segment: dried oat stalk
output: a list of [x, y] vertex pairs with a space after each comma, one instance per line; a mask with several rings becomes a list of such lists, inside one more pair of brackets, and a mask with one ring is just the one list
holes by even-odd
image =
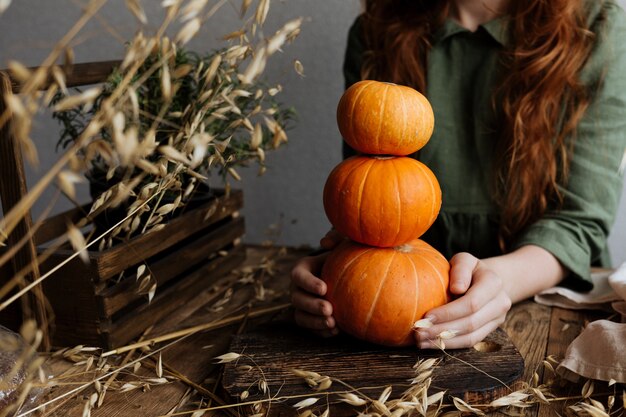
[[[186, 204], [195, 194], [202, 193], [203, 182], [215, 170], [225, 178], [241, 179], [235, 168], [256, 160], [262, 173], [265, 169], [266, 151], [275, 149], [287, 141], [286, 131], [293, 117], [293, 110], [281, 105], [274, 97], [280, 90], [280, 86], [271, 88], [258, 81], [260, 73], [245, 76], [239, 72], [245, 62], [268, 58], [275, 49], [294, 36], [299, 27], [299, 21], [292, 21], [259, 46], [248, 41], [250, 28], [246, 25], [240, 32], [239, 43], [203, 56], [183, 49], [178, 41], [167, 38], [148, 38], [140, 32], [131, 43], [126, 58], [102, 88], [68, 95], [60, 90], [51, 102], [56, 110], [53, 115], [63, 126], [58, 146], [66, 148], [74, 144], [94, 120], [98, 121], [98, 132], [79, 146], [77, 166], [84, 167], [92, 183], [101, 186], [94, 193], [95, 201], [91, 211], [123, 204], [124, 222], [113, 229], [108, 239], [103, 242], [101, 248], [109, 247], [117, 240], [158, 228], [177, 210]], [[196, 1], [181, 11], [184, 19], [199, 12], [189, 7], [200, 7]], [[177, 38], [188, 39], [190, 30], [186, 25]], [[154, 201], [139, 212], [135, 209], [155, 195]], [[65, 179], [65, 191], [72, 192]]]

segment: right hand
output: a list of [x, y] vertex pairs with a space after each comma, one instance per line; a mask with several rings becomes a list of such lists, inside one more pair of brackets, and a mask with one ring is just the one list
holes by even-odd
[[[328, 253], [324, 253], [320, 255], [305, 257], [298, 262], [292, 270], [291, 279], [291, 300], [295, 310], [295, 322], [302, 327], [307, 328], [324, 337], [334, 336], [339, 333], [335, 320], [332, 315], [333, 309], [332, 304], [323, 298], [327, 290], [326, 283], [319, 278], [323, 265]], [[323, 249], [330, 250], [343, 240], [343, 236], [331, 229], [319, 243]]]

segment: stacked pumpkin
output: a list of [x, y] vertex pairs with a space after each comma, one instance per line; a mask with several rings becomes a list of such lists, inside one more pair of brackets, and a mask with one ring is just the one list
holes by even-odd
[[330, 173], [324, 189], [324, 206], [327, 217], [335, 229], [349, 238], [329, 253], [321, 275], [327, 286], [326, 298], [333, 304], [333, 314], [340, 329], [356, 337], [375, 343], [391, 346], [406, 346], [414, 343], [412, 332], [413, 324], [432, 308], [445, 304], [448, 300], [448, 282], [449, 264], [443, 256], [428, 244], [418, 239], [435, 221], [441, 207], [441, 191], [436, 177], [426, 165], [408, 156], [422, 148], [429, 141], [434, 125], [434, 116], [430, 104], [422, 94], [408, 87], [368, 80], [354, 84], [344, 93], [338, 105], [337, 116], [339, 129], [346, 143], [362, 154], [344, 160]]

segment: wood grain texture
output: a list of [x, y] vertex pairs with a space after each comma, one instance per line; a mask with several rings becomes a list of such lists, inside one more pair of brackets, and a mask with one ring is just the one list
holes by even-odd
[[[521, 380], [530, 384], [536, 372], [540, 379], [543, 375], [543, 368], [542, 363], [546, 355], [545, 355], [550, 324], [551, 310], [549, 307], [537, 304], [530, 300], [526, 300], [513, 306], [507, 315], [507, 318], [502, 327], [509, 335], [524, 358], [525, 362], [525, 368]], [[538, 411], [538, 406], [536, 405], [524, 410], [525, 415], [530, 416], [536, 416]], [[502, 413], [492, 413], [495, 415], [504, 416]]]
[[[551, 309], [549, 333], [547, 340], [546, 357], [552, 355], [559, 361], [564, 358], [567, 348], [571, 343], [581, 332], [589, 321], [601, 318], [605, 318], [606, 313], [575, 310], [569, 310], [556, 307]], [[583, 385], [586, 380], [584, 378], [579, 384], [571, 383], [563, 383], [559, 385], [554, 385], [554, 375], [545, 372], [542, 382], [552, 385], [551, 391], [556, 395], [562, 397], [572, 397], [579, 396]], [[579, 401], [573, 398], [558, 405], [558, 409], [552, 406], [544, 405], [540, 405], [538, 415], [538, 417], [551, 417], [561, 415], [564, 408]]]
[[[78, 262], [69, 263], [44, 281], [44, 290], [55, 312], [55, 325], [52, 334], [52, 342], [54, 346], [62, 347], [73, 346], [80, 344], [95, 346], [99, 345], [101, 338], [98, 328], [99, 317], [94, 289], [94, 284], [90, 277], [94, 276], [94, 271], [91, 265], [86, 265], [77, 258]], [[50, 259], [42, 263], [42, 271], [46, 272], [58, 264]]]
[[[245, 229], [245, 220], [237, 214], [243, 203], [242, 191], [234, 190], [227, 196], [220, 190], [215, 190], [215, 199], [198, 207], [189, 209], [166, 224], [163, 229], [136, 237], [105, 251], [88, 251], [90, 261], [87, 265], [79, 258], [72, 259], [43, 283], [57, 316], [54, 342], [55, 346], [70, 346], [82, 344], [112, 348], [123, 345], [140, 334], [149, 326], [166, 317], [204, 286], [208, 286], [240, 263], [246, 254], [238, 246]], [[53, 236], [65, 229], [67, 218], [77, 220], [83, 217], [84, 209], [78, 208], [47, 219], [40, 240]], [[64, 246], [43, 263], [42, 268], [46, 272], [65, 260], [74, 252]], [[153, 279], [143, 293], [138, 290], [142, 280], [136, 280], [136, 267], [145, 263]], [[156, 296], [150, 304], [147, 299], [147, 289], [156, 282], [157, 286]], [[224, 257], [218, 256], [217, 252], [224, 250], [229, 254]], [[119, 283], [106, 277], [120, 277]]]
[[206, 205], [190, 211], [170, 221], [165, 228], [148, 234], [143, 234], [131, 239], [127, 243], [119, 244], [112, 248], [96, 254], [90, 254], [90, 258], [96, 265], [99, 280], [105, 280], [115, 276], [122, 271], [136, 264], [138, 259], [147, 259], [174, 245], [193, 234], [231, 215], [243, 206], [243, 194], [241, 190], [232, 190], [230, 197], [220, 196]]
[[189, 274], [178, 285], [166, 289], [157, 294], [150, 304], [146, 303], [130, 312], [124, 317], [112, 323], [102, 323], [101, 330], [104, 334], [106, 347], [115, 348], [123, 345], [140, 334], [149, 326], [157, 322], [175, 310], [204, 288], [213, 284], [215, 278], [219, 277], [230, 271], [240, 264], [245, 258], [245, 251], [241, 245], [230, 251], [229, 255], [217, 258]]
[[[0, 196], [4, 213], [11, 211], [28, 192], [22, 155], [20, 145], [13, 133], [11, 119], [0, 128]], [[41, 285], [38, 285], [20, 299], [23, 317], [35, 320], [44, 332], [41, 348], [47, 351], [51, 345], [48, 330], [48, 316], [46, 306], [46, 302]], [[24, 277], [23, 286], [35, 280], [40, 277], [39, 265], [36, 261], [37, 253], [32, 237], [29, 237], [25, 244], [13, 257], [11, 261], [13, 272], [21, 271], [24, 267], [31, 266], [31, 272]], [[33, 225], [30, 211], [27, 211], [14, 229], [9, 235], [7, 241], [8, 245], [16, 245], [23, 238], [29, 235]], [[0, 71], [0, 115], [11, 111], [6, 106], [4, 97], [11, 94], [11, 84], [7, 74]], [[0, 284], [6, 282], [4, 278], [0, 280]], [[13, 275], [12, 274], [6, 278], [7, 282]]]
[[[176, 310], [159, 321], [147, 337], [153, 337], [201, 323], [210, 323], [233, 314], [242, 313], [256, 296], [254, 285], [238, 284], [231, 301], [224, 306], [224, 310], [217, 311], [210, 308], [213, 303], [222, 297], [222, 289], [232, 286], [241, 277], [236, 273], [229, 273], [198, 290], [194, 296], [186, 302], [180, 302]], [[221, 366], [216, 364], [215, 357], [227, 351], [231, 338], [242, 326], [239, 324], [211, 331], [199, 333], [187, 338], [163, 351], [163, 364], [172, 367], [193, 381], [212, 391], [216, 382], [204, 383], [207, 377], [217, 377]], [[188, 387], [182, 383], [175, 381], [169, 384], [157, 386], [146, 392], [139, 390], [124, 393], [108, 391], [103, 407], [92, 411], [93, 417], [132, 417], [165, 415], [179, 402]], [[277, 248], [245, 247], [246, 259], [242, 266], [252, 267], [264, 262], [267, 256], [277, 260], [274, 267], [276, 276], [266, 276], [264, 281], [269, 290], [284, 291], [288, 286], [288, 274], [295, 260], [305, 255], [306, 251], [293, 250], [282, 256], [276, 256]], [[66, 417], [81, 416], [85, 401], [94, 391], [91, 385], [87, 390], [59, 401], [54, 407], [54, 411], [45, 414], [46, 417]], [[74, 365], [58, 357], [50, 359], [55, 376]], [[75, 385], [55, 387], [50, 397], [57, 396], [75, 387]], [[285, 301], [281, 298], [276, 300], [256, 301], [255, 307]], [[154, 371], [143, 365], [139, 373], [146, 376], [155, 377]], [[246, 324], [253, 329], [257, 324], [273, 317], [254, 319]], [[118, 380], [126, 382], [137, 380], [133, 377], [121, 374]], [[84, 377], [80, 376], [78, 380], [85, 381]]]
[[[239, 217], [224, 225], [208, 232], [200, 237], [170, 253], [152, 261], [136, 258], [138, 262], [146, 261], [148, 270], [156, 282], [159, 288], [162, 288], [176, 277], [207, 260], [208, 256], [222, 249], [244, 234], [245, 225], [243, 217]], [[138, 292], [141, 281], [136, 279], [136, 275], [131, 273], [123, 281], [116, 285], [104, 289], [96, 294], [102, 299], [102, 313], [105, 317], [109, 317], [136, 300], [143, 297]]]
[[[578, 328], [594, 315], [588, 312], [576, 313], [555, 310], [554, 318], [551, 308], [527, 301], [515, 305], [510, 312], [503, 327], [526, 360], [524, 379], [529, 378], [536, 370], [541, 374], [541, 362], [546, 355], [552, 333], [559, 337], [573, 329], [571, 337], [577, 334], [573, 324]], [[203, 288], [187, 302], [181, 303], [178, 309], [162, 319], [154, 326], [152, 337], [203, 323], [209, 323], [221, 318], [244, 312], [252, 302], [256, 303], [254, 286], [236, 283], [241, 275], [230, 274]], [[212, 390], [216, 382], [202, 383], [209, 376], [216, 376], [215, 356], [228, 352], [231, 338], [243, 328], [253, 332], [260, 324], [269, 320], [281, 320], [275, 317], [265, 317], [239, 325], [194, 335], [176, 344], [163, 353], [163, 362], [184, 374], [189, 378]], [[167, 385], [155, 387], [147, 392], [134, 391], [126, 393], [108, 392], [104, 406], [92, 412], [93, 416], [108, 417], [127, 417], [164, 415], [178, 402], [187, 387], [178, 381]], [[267, 262], [268, 258], [275, 261], [275, 274], [264, 278], [266, 289], [276, 291], [273, 298], [265, 300], [262, 305], [270, 305], [284, 302], [289, 283], [289, 273], [295, 262], [306, 254], [306, 250], [289, 250], [286, 255], [280, 255], [277, 248], [247, 247], [247, 259], [242, 266], [253, 267]], [[60, 417], [81, 415], [85, 400], [95, 390], [91, 387], [80, 395], [71, 397], [51, 415]], [[326, 362], [333, 357], [323, 352], [332, 348], [332, 340], [314, 339], [307, 332], [293, 333], [302, 336], [299, 343], [308, 345], [313, 339], [321, 344], [321, 355], [311, 353], [306, 363], [318, 366], [329, 366]], [[225, 289], [231, 287], [236, 290], [223, 310], [216, 310], [211, 307], [223, 297]], [[537, 407], [524, 409], [523, 415], [537, 417]], [[346, 365], [349, 357], [345, 356], [343, 361], [335, 368], [351, 373]], [[565, 415], [560, 404], [555, 404], [553, 415]], [[284, 415], [293, 415], [292, 407], [283, 407]], [[368, 362], [365, 372], [380, 372], [378, 367], [370, 368]], [[249, 346], [244, 353], [250, 354], [252, 348], [259, 350], [259, 346]], [[386, 358], [392, 363], [403, 358]], [[121, 376], [124, 381], [131, 381], [133, 377]], [[301, 389], [309, 393], [308, 388], [302, 382]], [[243, 415], [248, 415], [243, 408], [237, 410]], [[373, 391], [380, 395], [382, 386]], [[263, 364], [263, 357], [254, 360]], [[488, 412], [488, 416], [503, 415]], [[399, 393], [401, 389], [394, 389], [394, 395]], [[278, 408], [271, 413], [281, 414]], [[69, 387], [56, 387], [60, 391]], [[69, 362], [65, 368], [74, 366]], [[333, 411], [332, 416], [341, 416]], [[564, 328], [569, 323], [570, 327]]]
[[[71, 87], [87, 85], [100, 83], [105, 81], [113, 71], [117, 67], [122, 63], [118, 60], [112, 60], [110, 61], [92, 62], [76, 64], [67, 66], [60, 67], [66, 76], [66, 86]], [[11, 77], [9, 70], [2, 70], [9, 74], [10, 80], [10, 87], [13, 93], [19, 93], [21, 88], [20, 84], [15, 78]], [[44, 90], [49, 87], [51, 80], [47, 82], [39, 89]], [[30, 67], [31, 72], [35, 70], [39, 67]]]
[[89, 211], [89, 205], [86, 205], [74, 208], [56, 215], [44, 220], [34, 235], [34, 239], [35, 245], [40, 246], [56, 238], [61, 236], [67, 232], [67, 226], [69, 223], [76, 224], [80, 221], [85, 218]]
[[[519, 380], [524, 370], [524, 362], [521, 356], [504, 331], [500, 329], [490, 335], [487, 340], [498, 346], [499, 350], [491, 352], [479, 352], [474, 349], [468, 349], [449, 351], [447, 356], [438, 350], [421, 351], [412, 347], [393, 349], [374, 345], [343, 335], [330, 339], [322, 339], [288, 322], [277, 322], [257, 330], [234, 337], [229, 351], [243, 353], [252, 358], [253, 362], [244, 358], [225, 366], [223, 381], [224, 388], [231, 398], [235, 399], [245, 390], [249, 390], [251, 400], [263, 397], [254, 383], [261, 377], [257, 364], [267, 380], [271, 392], [286, 395], [316, 394], [299, 378], [290, 373], [288, 369], [299, 369], [312, 371], [338, 379], [352, 386], [363, 389], [366, 394], [377, 397], [386, 385], [395, 385], [397, 394], [408, 387], [408, 381], [415, 376], [412, 367], [418, 359], [437, 358], [442, 360], [434, 370], [431, 388], [433, 392], [444, 390], [449, 394], [470, 401], [487, 401], [508, 393], [507, 387]], [[272, 406], [271, 416], [282, 415], [290, 410], [292, 415], [296, 415], [295, 409], [291, 407], [298, 399]], [[254, 369], [250, 371], [241, 370], [238, 365], [251, 364]], [[334, 409], [331, 404], [331, 415], [342, 413], [342, 409]]]
[[515, 343], [525, 360], [525, 370], [522, 380], [527, 382], [531, 381], [535, 372], [538, 372], [541, 377], [542, 369], [542, 362], [545, 358], [546, 349], [550, 325], [551, 309], [546, 306], [540, 305], [528, 300], [514, 305], [507, 315], [507, 319], [502, 327]]

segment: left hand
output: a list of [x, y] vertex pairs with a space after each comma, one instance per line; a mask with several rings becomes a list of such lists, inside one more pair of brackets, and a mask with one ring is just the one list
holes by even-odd
[[424, 349], [438, 348], [438, 335], [446, 330], [456, 332], [453, 338], [445, 340], [445, 347], [453, 349], [470, 347], [481, 341], [490, 333], [503, 323], [511, 307], [512, 301], [505, 291], [502, 279], [483, 261], [468, 253], [458, 253], [450, 261], [450, 292], [460, 297], [449, 303], [431, 310], [424, 316], [433, 322], [433, 326], [429, 328], [416, 329], [415, 334], [417, 346]]

